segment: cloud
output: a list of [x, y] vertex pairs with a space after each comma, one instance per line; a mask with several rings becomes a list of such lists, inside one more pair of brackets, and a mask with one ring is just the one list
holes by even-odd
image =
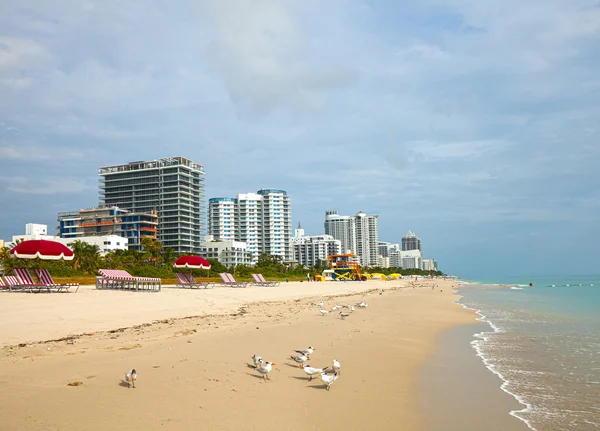
[[0, 178], [4, 184], [4, 189], [9, 192], [22, 194], [41, 195], [63, 195], [80, 193], [86, 189], [86, 185], [81, 179], [73, 178], [66, 178], [46, 179], [37, 177], [32, 178], [21, 176]]

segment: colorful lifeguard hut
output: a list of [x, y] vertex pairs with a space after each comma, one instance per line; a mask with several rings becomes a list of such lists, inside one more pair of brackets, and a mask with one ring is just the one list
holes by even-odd
[[332, 272], [330, 273], [333, 280], [356, 281], [364, 281], [368, 278], [361, 274], [359, 261], [356, 255], [351, 253], [339, 254], [330, 255], [327, 257], [330, 269]]

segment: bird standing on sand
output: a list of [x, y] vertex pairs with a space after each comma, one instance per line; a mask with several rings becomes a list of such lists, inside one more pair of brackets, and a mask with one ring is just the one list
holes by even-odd
[[135, 381], [137, 378], [137, 373], [135, 369], [133, 369], [125, 373], [125, 380], [129, 385], [130, 389], [131, 387], [135, 388]]
[[314, 368], [307, 364], [308, 365], [303, 365], [301, 366], [306, 374], [309, 376], [309, 381], [312, 381], [312, 378], [316, 376], [321, 373], [323, 373], [330, 367], [318, 368]]
[[330, 375], [322, 373], [319, 374], [321, 380], [326, 386], [327, 391], [331, 390], [330, 389], [330, 386], [339, 378], [339, 374]]
[[252, 358], [254, 365], [258, 365], [259, 363], [263, 362], [263, 361], [262, 357], [255, 355], [253, 355]]
[[340, 368], [341, 370], [341, 366], [340, 362], [335, 359], [332, 362], [332, 367], [336, 376], [341, 374]]
[[291, 356], [289, 357], [297, 363], [298, 363], [300, 368], [302, 367], [302, 364], [308, 360], [308, 357], [305, 355], [301, 353], [295, 356]]
[[330, 313], [328, 312], [330, 311], [321, 308], [320, 311], [321, 315], [324, 316]]
[[263, 379], [270, 380], [269, 374], [272, 370], [272, 367], [277, 364], [269, 362], [264, 362], [261, 358], [260, 365], [250, 365], [250, 367], [255, 369], [257, 371], [263, 375]]
[[379, 293], [379, 295], [383, 295], [384, 291], [382, 288]]
[[323, 301], [318, 302], [320, 303], [312, 303], [312, 305], [316, 306], [320, 306], [318, 307], [322, 308], [324, 304], [323, 305]]
[[302, 350], [295, 350], [295, 352], [306, 356], [310, 359], [310, 356], [316, 348], [310, 346], [306, 349]]
[[339, 314], [339, 317], [342, 319], [344, 319], [350, 315], [349, 313], [344, 313], [342, 310]]
[[367, 308], [368, 306], [368, 304], [363, 301], [359, 302], [361, 303], [355, 304], [358, 306], [356, 307], [363, 308]]

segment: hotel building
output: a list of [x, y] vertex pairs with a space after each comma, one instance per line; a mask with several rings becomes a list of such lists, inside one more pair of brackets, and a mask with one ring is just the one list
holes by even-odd
[[292, 260], [301, 265], [308, 267], [316, 266], [319, 261], [326, 262], [329, 255], [342, 253], [341, 241], [334, 239], [332, 235], [304, 236], [304, 231], [299, 224], [297, 229], [295, 229], [295, 234], [291, 241]]
[[422, 251], [421, 242], [421, 241], [410, 229], [407, 234], [403, 237], [402, 238], [402, 251], [418, 250]]
[[281, 256], [283, 261], [291, 261], [290, 239], [291, 235], [291, 208], [290, 199], [285, 190], [275, 189], [262, 189], [255, 193], [238, 194], [236, 198], [210, 198], [209, 203], [209, 234], [216, 239], [232, 239], [246, 243], [248, 253], [252, 254], [252, 264], [257, 261], [258, 256], [262, 253]]
[[105, 206], [117, 206], [134, 213], [146, 213], [156, 210], [159, 216], [158, 237], [165, 247], [170, 247], [179, 252], [193, 252], [199, 249], [205, 221], [204, 202], [204, 166], [182, 157], [170, 157], [151, 161], [140, 161], [119, 165], [100, 167], [99, 172], [100, 178], [100, 202]]
[[332, 236], [336, 239], [341, 241], [342, 248], [344, 252], [349, 250], [358, 256], [361, 266], [376, 266], [378, 263], [379, 240], [378, 242], [378, 215], [368, 215], [363, 212], [359, 212], [354, 216], [342, 216], [338, 215], [337, 211], [326, 211], [325, 220], [325, 233]]
[[130, 249], [141, 250], [141, 239], [145, 237], [157, 238], [157, 227], [159, 223], [158, 213], [154, 210], [146, 213], [135, 213], [113, 206], [82, 209], [75, 211], [58, 213], [58, 234], [60, 238], [76, 240], [85, 237], [97, 237], [111, 235], [126, 238], [126, 246]]

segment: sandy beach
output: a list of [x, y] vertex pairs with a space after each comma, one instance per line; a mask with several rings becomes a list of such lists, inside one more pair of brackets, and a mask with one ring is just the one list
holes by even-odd
[[[474, 322], [475, 314], [453, 303], [456, 299], [451, 281], [423, 281], [415, 285], [406, 280], [357, 283], [282, 283], [279, 287], [219, 288], [204, 290], [163, 289], [161, 293], [104, 291], [83, 287], [75, 294], [2, 294], [0, 309], [3, 348], [0, 360], [0, 407], [1, 429], [60, 430], [190, 429], [205, 428], [216, 430], [345, 429], [415, 430], [426, 429], [418, 399], [418, 370], [435, 349], [437, 336], [447, 328]], [[320, 381], [310, 381], [288, 356], [311, 345], [317, 348], [308, 363], [319, 368], [330, 364], [334, 357], [342, 363], [342, 374], [328, 393]], [[364, 299], [370, 307], [357, 310], [343, 321], [333, 313], [323, 317], [312, 303], [322, 299], [329, 308], [337, 304], [354, 304]], [[277, 364], [268, 383], [247, 365], [254, 353]], [[139, 375], [135, 390], [123, 383], [124, 372], [135, 367]]]

